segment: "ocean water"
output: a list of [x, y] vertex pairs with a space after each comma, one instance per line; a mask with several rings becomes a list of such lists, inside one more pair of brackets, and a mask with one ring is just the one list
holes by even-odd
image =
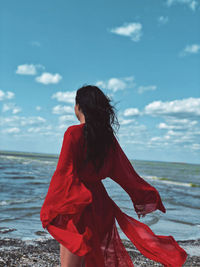
[[[164, 235], [171, 235], [177, 240], [187, 240], [200, 238], [200, 164], [193, 164], [170, 162], [131, 160], [133, 166], [137, 173], [158, 190], [160, 194], [166, 210], [165, 214], [158, 210], [148, 214], [143, 218], [138, 219], [137, 215], [134, 210], [133, 205], [128, 195], [119, 185], [109, 178], [102, 181], [109, 195], [123, 211], [134, 218], [143, 222], [149, 226], [155, 234]], [[20, 238], [24, 240], [43, 238], [50, 238], [48, 231], [43, 229], [40, 220], [40, 210], [48, 189], [49, 183], [57, 165], [58, 157], [54, 155], [29, 153], [24, 153], [6, 152], [0, 151], [0, 238], [7, 237]], [[121, 230], [117, 224], [120, 236], [124, 239], [128, 239]]]

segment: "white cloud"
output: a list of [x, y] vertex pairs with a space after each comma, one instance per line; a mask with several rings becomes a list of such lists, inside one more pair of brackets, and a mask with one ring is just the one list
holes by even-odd
[[31, 134], [36, 134], [34, 133], [45, 135], [53, 135], [51, 136], [57, 135], [58, 132], [52, 131], [53, 128], [52, 125], [47, 125], [46, 120], [45, 118], [38, 116], [27, 116], [29, 117], [13, 115], [14, 116], [6, 117], [1, 116], [0, 119], [0, 125], [1, 133], [3, 134], [7, 134], [7, 133], [11, 134], [15, 134], [20, 133], [20, 137], [22, 138], [30, 137]]
[[167, 135], [170, 136], [181, 136], [182, 134], [182, 132], [180, 132], [172, 130], [168, 130]]
[[37, 65], [31, 64], [25, 64], [17, 66], [17, 68], [16, 73], [22, 75], [36, 75], [37, 73], [37, 69], [44, 69], [44, 66], [40, 64], [35, 64]]
[[31, 127], [27, 129], [27, 132], [32, 133], [43, 133], [43, 134], [47, 132], [45, 131], [52, 130], [52, 126], [50, 125], [46, 126], [40, 127]]
[[194, 11], [195, 11], [198, 5], [198, 2], [194, 0], [192, 1], [190, 1], [189, 7]]
[[159, 16], [158, 19], [159, 24], [166, 24], [169, 20], [170, 19], [166, 16]]
[[36, 117], [32, 116], [28, 117], [14, 115], [10, 117], [0, 117], [0, 125], [10, 126], [15, 127], [31, 125], [40, 125], [46, 122], [46, 121], [47, 120], [42, 117], [38, 116]]
[[[161, 145], [173, 145], [173, 147], [174, 149], [178, 147], [182, 149], [184, 147], [186, 147], [191, 148], [192, 144], [198, 144], [199, 142], [200, 131], [199, 127], [195, 127], [193, 125], [190, 129], [188, 126], [188, 129], [171, 129], [166, 132], [166, 133], [159, 136], [152, 137], [149, 141], [149, 145], [151, 145], [153, 144], [159, 147]], [[167, 144], [166, 142], [167, 140]]]
[[149, 140], [152, 141], [158, 141], [162, 140], [162, 138], [158, 136], [154, 136], [156, 137], [153, 137]]
[[3, 90], [0, 90], [0, 101], [7, 100], [5, 99], [10, 99], [14, 98], [15, 94], [13, 92], [9, 91], [4, 92]]
[[62, 78], [62, 76], [60, 74], [56, 73], [57, 74], [53, 74], [46, 72], [45, 72], [41, 74], [41, 76], [36, 77], [35, 80], [40, 83], [47, 85], [48, 84], [55, 84], [59, 83]]
[[130, 37], [132, 41], [138, 42], [140, 39], [142, 35], [142, 25], [141, 23], [133, 22], [131, 23], [125, 23], [122, 26], [111, 29], [110, 32], [120, 35]]
[[123, 143], [130, 144], [139, 145], [141, 148], [141, 144], [143, 148], [145, 145], [148, 133], [146, 125], [140, 124], [135, 120], [130, 120], [132, 121], [126, 120], [122, 119], [124, 118], [119, 118], [119, 121], [123, 122], [121, 124], [121, 125], [118, 136], [123, 139]]
[[157, 89], [157, 86], [153, 85], [149, 85], [151, 86], [142, 86], [138, 87], [138, 93], [141, 94], [146, 91], [152, 91]]
[[36, 41], [32, 41], [31, 44], [33, 46], [40, 47], [41, 46], [40, 42]]
[[74, 113], [74, 108], [73, 108], [70, 106], [66, 106], [56, 105], [58, 106], [54, 106], [52, 110], [52, 113], [55, 114], [59, 114], [70, 113]]
[[70, 121], [76, 121], [76, 117], [73, 115], [63, 115], [59, 117], [59, 123], [62, 123], [60, 124]]
[[[190, 98], [170, 101], [154, 101], [146, 106], [143, 111], [140, 111], [136, 108], [129, 108], [121, 112], [121, 116], [119, 117], [119, 121], [121, 125], [120, 130], [120, 138], [122, 137], [124, 139], [124, 143], [129, 144], [133, 144], [136, 146], [144, 146], [145, 149], [151, 148], [156, 149], [164, 148], [169, 149], [173, 148], [175, 152], [185, 149], [192, 151], [196, 151], [199, 150], [200, 124], [199, 125], [200, 107], [200, 98], [194, 98]], [[158, 124], [154, 127], [154, 136], [152, 136], [152, 132], [149, 131], [146, 125], [137, 125], [138, 123], [136, 119], [129, 117], [133, 120], [126, 120], [127, 116], [133, 116], [138, 114], [141, 115], [149, 115], [159, 117], [163, 117], [165, 121]], [[157, 132], [156, 127], [163, 132]]]
[[132, 76], [128, 77], [122, 78], [110, 78], [109, 80], [105, 81], [98, 81], [96, 82], [96, 86], [98, 86], [104, 89], [112, 90], [114, 92], [121, 90], [124, 90], [126, 88], [133, 87], [134, 85], [133, 83], [134, 77]]
[[19, 107], [14, 107], [12, 111], [13, 114], [17, 114], [17, 113], [21, 112], [21, 108]]
[[62, 102], [70, 103], [75, 104], [75, 101], [76, 91], [68, 91], [64, 92], [57, 92], [52, 95], [53, 100], [55, 98], [57, 101]]
[[195, 143], [190, 146], [192, 150], [200, 150], [200, 144], [196, 143]]
[[12, 127], [14, 128], [7, 128], [2, 130], [2, 132], [8, 134], [6, 133], [11, 134], [15, 134], [20, 132], [20, 129], [16, 127]]
[[180, 56], [186, 56], [188, 54], [195, 54], [199, 53], [200, 47], [200, 45], [198, 44], [193, 44], [191, 45], [187, 45], [184, 49], [184, 50], [180, 52]]
[[129, 119], [119, 118], [119, 122], [121, 125], [125, 125], [130, 124], [136, 120], [134, 119]]
[[140, 114], [139, 110], [136, 108], [127, 108], [126, 110], [125, 108], [123, 115], [126, 116], [136, 116]]
[[162, 145], [171, 146], [173, 146], [173, 149], [182, 149], [184, 148], [193, 150], [192, 145], [195, 144], [199, 143], [200, 131], [200, 129], [199, 120], [193, 120], [190, 118], [185, 118], [183, 119], [171, 117], [164, 117], [166, 121], [167, 122], [162, 122], [157, 125], [157, 128], [161, 129], [162, 131], [166, 130], [166, 131], [163, 135], [163, 133], [159, 136], [152, 137], [149, 141], [148, 145], [151, 146], [156, 146], [158, 147]]
[[122, 90], [126, 88], [126, 83], [123, 81], [119, 79], [115, 78], [111, 78], [111, 80], [110, 78], [107, 82], [99, 81], [95, 84], [100, 87], [100, 86], [105, 89], [107, 88], [108, 89], [113, 91], [114, 92], [119, 91], [117, 90]]
[[41, 106], [36, 106], [36, 110], [39, 111], [42, 109]]
[[192, 45], [185, 46], [187, 47], [183, 50], [186, 52], [191, 53], [198, 53], [200, 49], [200, 45], [194, 44]]
[[193, 126], [198, 124], [198, 121], [194, 120], [192, 121], [188, 119], [183, 119], [177, 120], [178, 119], [174, 120], [169, 120], [168, 124], [163, 122], [158, 124], [157, 127], [160, 129], [165, 129], [170, 130], [168, 129], [177, 130], [184, 130], [193, 127]]
[[46, 119], [40, 116], [35, 116], [37, 117], [30, 116], [32, 117], [21, 117], [20, 119], [20, 123], [22, 126], [27, 125], [33, 125], [42, 124], [46, 122]]
[[165, 116], [176, 117], [181, 118], [194, 117], [200, 116], [200, 98], [195, 98], [191, 97], [184, 99], [180, 100], [168, 101], [164, 102], [160, 101], [154, 101], [146, 106], [145, 106], [144, 110], [144, 114], [148, 114], [154, 116]]
[[63, 130], [67, 128], [69, 126], [66, 124], [61, 124], [57, 127], [61, 130]]
[[4, 105], [3, 103], [2, 112], [5, 112], [10, 111], [14, 114], [16, 114], [20, 112], [21, 110], [21, 108], [16, 106], [14, 103], [5, 103]]
[[188, 6], [191, 10], [195, 11], [197, 8], [199, 4], [198, 3], [196, 0], [167, 0], [166, 4], [168, 5], [166, 6], [170, 6], [174, 4], [183, 4]]

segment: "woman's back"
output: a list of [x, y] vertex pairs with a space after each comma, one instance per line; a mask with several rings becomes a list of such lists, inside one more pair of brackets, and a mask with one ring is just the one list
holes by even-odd
[[112, 167], [112, 157], [114, 152], [111, 145], [108, 152], [105, 156], [104, 164], [103, 165], [98, 173], [96, 171], [92, 162], [91, 161], [85, 164], [84, 160], [86, 156], [86, 148], [84, 148], [84, 139], [83, 130], [85, 123], [81, 123], [83, 124], [69, 126], [71, 127], [70, 128], [71, 134], [75, 144], [76, 150], [75, 152], [76, 154], [77, 174], [80, 180], [84, 182], [85, 184], [90, 183], [94, 183], [107, 177], [109, 177]]

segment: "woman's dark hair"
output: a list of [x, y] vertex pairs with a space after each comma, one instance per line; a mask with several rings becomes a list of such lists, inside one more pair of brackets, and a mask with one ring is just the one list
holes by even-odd
[[109, 102], [113, 101], [107, 96], [97, 86], [89, 85], [85, 85], [77, 90], [75, 100], [85, 117], [84, 134], [84, 148], [87, 148], [85, 163], [91, 160], [96, 170], [97, 174], [103, 164], [109, 148], [111, 144], [115, 149], [114, 142], [114, 135], [116, 132], [113, 126], [118, 130], [120, 126], [117, 117], [115, 113], [116, 108]]

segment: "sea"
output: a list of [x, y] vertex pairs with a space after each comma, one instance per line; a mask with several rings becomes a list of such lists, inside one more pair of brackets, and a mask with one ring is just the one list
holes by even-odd
[[[121, 209], [122, 211], [136, 219], [148, 225], [155, 234], [160, 235], [171, 235], [177, 240], [195, 240], [200, 238], [200, 164], [195, 164], [180, 162], [170, 162], [139, 160], [130, 160], [135, 170], [143, 178], [158, 190], [164, 205], [166, 209], [166, 213], [157, 210], [139, 219], [134, 209], [130, 198], [121, 186], [108, 177], [102, 181], [109, 195]], [[0, 151], [0, 238], [19, 238], [23, 240], [31, 240], [45, 238], [52, 238], [46, 229], [43, 229], [40, 219], [40, 210], [47, 192], [51, 178], [56, 168], [58, 159], [58, 155], [4, 151]], [[129, 240], [121, 230], [117, 222], [116, 223], [121, 238]]]

